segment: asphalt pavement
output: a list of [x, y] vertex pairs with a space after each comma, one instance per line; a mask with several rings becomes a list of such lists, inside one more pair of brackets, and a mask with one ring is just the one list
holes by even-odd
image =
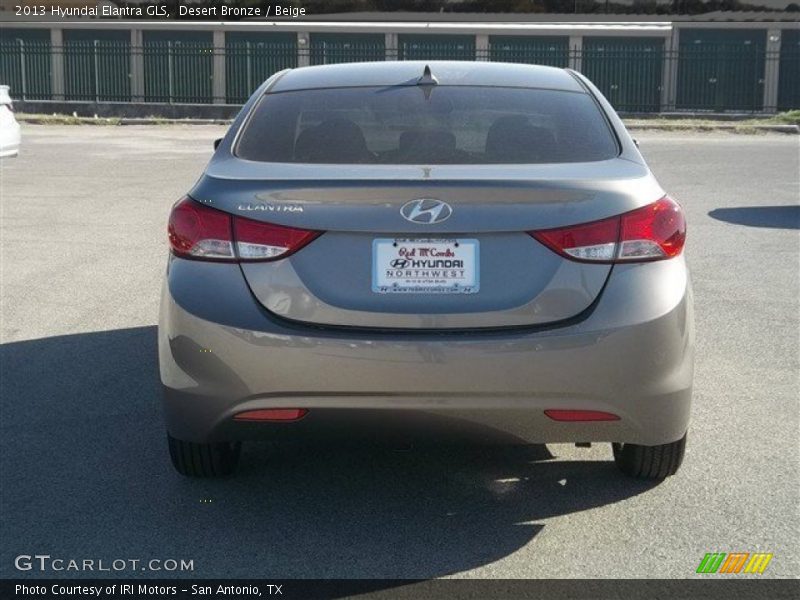
[[[246, 444], [238, 476], [220, 481], [187, 480], [174, 473], [168, 459], [159, 403], [155, 324], [167, 250], [165, 225], [169, 207], [198, 177], [224, 129], [216, 126], [136, 126], [114, 127], [24, 125], [21, 156], [0, 162], [1, 302], [0, 577], [23, 577], [122, 575], [216, 577], [457, 577], [502, 578], [578, 577], [691, 578], [706, 552], [770, 552], [775, 555], [763, 577], [800, 577], [800, 381], [800, 147], [798, 135], [761, 135], [637, 133], [642, 149], [661, 183], [688, 210], [688, 259], [693, 273], [697, 329], [696, 388], [687, 456], [680, 474], [657, 485], [626, 479], [615, 471], [607, 444], [581, 449], [568, 445], [516, 447], [449, 446], [377, 439], [361, 431], [350, 440], [300, 439], [288, 444]], [[75, 560], [192, 560], [193, 572], [124, 570], [118, 573], [17, 571], [14, 557], [37, 554]]]

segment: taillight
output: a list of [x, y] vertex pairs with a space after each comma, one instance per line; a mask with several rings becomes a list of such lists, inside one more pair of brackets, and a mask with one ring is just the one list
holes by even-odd
[[182, 257], [201, 259], [222, 260], [235, 260], [233, 245], [231, 216], [226, 213], [202, 205], [188, 198], [184, 198], [174, 206], [169, 217], [168, 234], [173, 253]]
[[265, 223], [242, 218], [234, 217], [234, 236], [239, 257], [243, 260], [267, 260], [285, 257], [301, 248], [319, 236], [321, 232], [305, 230]]
[[685, 243], [686, 231], [685, 219], [680, 205], [666, 195], [656, 202], [624, 214], [598, 221], [554, 229], [530, 232], [533, 237], [559, 254], [573, 260], [589, 262], [626, 262], [649, 261], [671, 258], [680, 254]]
[[586, 261], [612, 261], [616, 255], [617, 243], [619, 238], [620, 218], [614, 217], [609, 219], [557, 229], [529, 232], [533, 237], [558, 253], [568, 258]]
[[172, 252], [180, 257], [204, 260], [229, 261], [244, 260], [272, 260], [285, 257], [296, 251], [317, 237], [321, 232], [305, 230], [265, 223], [231, 215], [222, 211], [203, 205], [187, 197], [179, 201], [173, 208], [169, 218], [168, 233]]
[[685, 244], [686, 232], [686, 225], [683, 211], [679, 204], [667, 196], [654, 203], [622, 215], [621, 222], [620, 248], [617, 260], [638, 261], [636, 260], [655, 260], [674, 257], [680, 254]]

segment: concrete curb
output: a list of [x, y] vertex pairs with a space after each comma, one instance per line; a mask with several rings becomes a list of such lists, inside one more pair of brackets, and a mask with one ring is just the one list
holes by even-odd
[[174, 119], [153, 117], [149, 118], [85, 117], [62, 115], [16, 114], [17, 121], [32, 124], [87, 125], [106, 126], [129, 125], [174, 125], [178, 124], [189, 125], [229, 125], [233, 120], [221, 119]]
[[747, 123], [736, 124], [730, 123], [651, 123], [637, 124], [625, 123], [626, 127], [631, 131], [724, 131], [742, 133], [748, 133], [752, 130], [759, 132], [768, 132], [788, 134], [800, 134], [800, 127], [797, 125], [785, 124], [777, 124], [773, 125], [759, 124], [748, 125]]
[[62, 115], [88, 118], [139, 119], [137, 118], [176, 120], [190, 119], [213, 120], [224, 119], [222, 120], [234, 119], [243, 105], [225, 104], [200, 104], [125, 102], [90, 102], [17, 100], [14, 105], [18, 112], [33, 115]]
[[223, 125], [227, 126], [231, 124], [233, 120], [219, 119], [172, 119], [150, 118], [121, 118], [117, 120], [119, 125], [153, 125], [168, 124], [173, 125], [177, 124], [192, 125]]
[[[58, 124], [111, 126], [152, 125], [213, 125], [228, 126], [233, 121], [226, 119], [189, 119], [185, 118], [177, 119], [150, 117], [100, 117], [94, 118], [86, 117], [17, 114], [17, 121], [32, 124]], [[791, 134], [796, 135], [800, 134], [800, 126], [789, 124], [754, 124], [750, 125], [745, 122], [722, 122], [710, 123], [706, 121], [698, 123], [683, 122], [650, 123], [632, 122], [623, 119], [627, 128], [632, 131], [682, 131], [686, 132], [697, 131], [709, 132], [720, 131], [743, 133], [757, 132]]]

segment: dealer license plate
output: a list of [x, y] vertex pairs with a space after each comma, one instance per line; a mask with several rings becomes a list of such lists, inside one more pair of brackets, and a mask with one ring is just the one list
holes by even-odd
[[373, 264], [372, 281], [372, 291], [376, 293], [462, 294], [475, 293], [479, 291], [479, 243], [477, 239], [401, 239], [380, 238], [373, 240], [372, 253]]

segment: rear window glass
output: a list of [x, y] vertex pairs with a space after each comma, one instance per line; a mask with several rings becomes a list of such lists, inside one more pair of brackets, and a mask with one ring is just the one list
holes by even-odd
[[574, 92], [521, 88], [442, 86], [407, 86], [318, 89], [267, 94], [260, 101], [241, 135], [236, 151], [241, 158], [265, 162], [349, 164], [520, 164], [597, 161], [615, 157], [618, 152], [617, 144], [599, 108], [588, 94]]

